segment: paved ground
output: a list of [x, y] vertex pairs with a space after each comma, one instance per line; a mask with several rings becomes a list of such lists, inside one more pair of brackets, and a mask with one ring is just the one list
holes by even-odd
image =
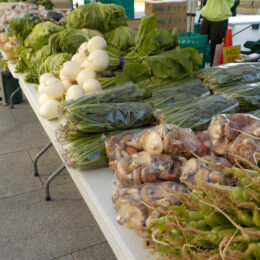
[[51, 185], [52, 201], [46, 202], [44, 198], [44, 191], [43, 186], [47, 179], [48, 175], [60, 166], [61, 161], [56, 153], [52, 148], [43, 155], [39, 162], [39, 169], [40, 177], [33, 177], [33, 159], [35, 155], [44, 145], [48, 143], [48, 139], [28, 103], [25, 101], [11, 110], [9, 106], [5, 107], [0, 104], [0, 260], [48, 260], [52, 259], [63, 260], [109, 260], [116, 259], [111, 249], [74, 184], [66, 171], [56, 178]]

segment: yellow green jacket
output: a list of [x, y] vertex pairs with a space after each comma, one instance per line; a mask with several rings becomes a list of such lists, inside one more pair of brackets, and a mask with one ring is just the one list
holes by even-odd
[[207, 0], [207, 1], [206, 5], [202, 8], [201, 13], [202, 16], [211, 21], [220, 21], [228, 19], [228, 18], [231, 14], [230, 8], [232, 7], [235, 1], [236, 0]]

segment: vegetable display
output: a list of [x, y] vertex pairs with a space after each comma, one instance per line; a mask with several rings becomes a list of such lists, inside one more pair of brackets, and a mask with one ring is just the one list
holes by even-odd
[[[204, 57], [194, 48], [181, 48], [178, 42], [178, 33], [175, 28], [170, 32], [158, 27], [155, 15], [144, 16], [137, 31], [128, 27], [124, 7], [117, 5], [94, 2], [72, 10], [60, 23], [48, 18], [46, 10], [42, 7], [28, 17], [24, 14], [32, 9], [21, 5], [27, 12], [9, 11], [5, 13], [6, 19], [0, 17], [0, 21], [9, 32], [0, 33], [0, 47], [11, 62], [16, 62], [16, 73], [25, 73], [26, 82], [38, 83], [37, 90], [40, 115], [47, 120], [57, 120], [60, 125], [56, 131], [56, 138], [61, 143], [64, 160], [69, 167], [85, 170], [109, 167], [114, 174], [116, 188], [112, 198], [118, 223], [138, 231], [146, 241], [146, 246], [164, 259], [249, 259], [260, 259], [259, 179], [260, 147], [260, 65], [251, 63], [223, 65], [198, 71]], [[50, 2], [41, 0], [38, 4]]]

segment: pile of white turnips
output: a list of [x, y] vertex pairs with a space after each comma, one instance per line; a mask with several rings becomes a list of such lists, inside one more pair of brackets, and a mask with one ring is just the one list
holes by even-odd
[[[64, 63], [59, 75], [59, 79], [50, 73], [46, 73], [40, 76], [38, 90], [40, 109], [40, 115], [46, 119], [50, 120], [58, 118], [58, 114], [59, 102], [65, 99], [68, 100], [75, 100], [87, 94], [94, 93], [101, 91], [102, 89], [100, 82], [96, 78], [96, 73], [104, 71], [109, 67], [109, 57], [106, 51], [107, 43], [101, 36], [94, 36], [87, 42], [83, 42], [77, 52], [72, 58], [72, 60]], [[90, 55], [86, 56], [86, 49], [89, 54]]]

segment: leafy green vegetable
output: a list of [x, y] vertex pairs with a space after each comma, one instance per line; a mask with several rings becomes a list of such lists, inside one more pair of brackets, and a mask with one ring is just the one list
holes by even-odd
[[117, 49], [127, 51], [129, 48], [134, 46], [135, 44], [135, 36], [137, 32], [133, 29], [131, 27], [125, 26], [120, 26], [105, 34], [105, 36], [107, 43]]
[[36, 19], [37, 20], [30, 20], [30, 18], [28, 17], [23, 17], [25, 18], [20, 18], [12, 20], [9, 25], [10, 25], [9, 34], [11, 35], [15, 35], [20, 43], [23, 44], [23, 43], [28, 36], [32, 31], [35, 25], [36, 26], [39, 22], [40, 24], [40, 21]]
[[75, 53], [82, 43], [87, 41], [94, 36], [98, 35], [101, 36], [103, 35], [98, 31], [89, 29], [80, 29], [68, 28], [54, 34], [49, 37], [48, 43], [49, 47], [52, 51], [53, 52], [65, 52], [73, 54]]
[[21, 49], [19, 51], [18, 59], [16, 67], [16, 72], [19, 73], [24, 73], [28, 71], [30, 66], [31, 66], [30, 60], [33, 53], [33, 49], [31, 48], [21, 47]]
[[150, 68], [153, 75], [159, 78], [168, 79], [166, 78], [180, 79], [184, 77], [192, 74], [194, 69], [198, 68], [198, 67], [202, 62], [202, 56], [198, 54], [198, 51], [194, 49], [190, 50], [192, 48], [179, 49], [181, 48], [177, 48], [154, 56], [148, 56], [144, 61]]
[[50, 56], [49, 56], [43, 60], [39, 68], [37, 68], [37, 70], [30, 70], [26, 77], [26, 81], [32, 83], [38, 83], [38, 80], [39, 76], [45, 73], [52, 73], [58, 76], [61, 68], [63, 64], [67, 61], [71, 60], [72, 56], [71, 54], [65, 53], [61, 53], [57, 54], [54, 54]]
[[142, 21], [140, 25], [137, 33], [135, 43], [136, 41], [136, 46], [134, 50], [136, 52], [140, 55], [154, 55], [163, 52], [167, 50], [172, 49], [178, 46], [178, 39], [176, 36], [177, 31], [174, 31], [171, 35], [171, 33], [165, 30], [157, 28], [157, 22], [154, 14], [152, 14], [143, 18], [142, 17]]
[[73, 11], [67, 16], [65, 21], [67, 27], [76, 28], [82, 28], [95, 29], [100, 31], [104, 33], [109, 31], [121, 25], [127, 25], [127, 22], [124, 9], [123, 7], [118, 5], [112, 4], [103, 4], [99, 2], [95, 2], [81, 6]]
[[122, 84], [128, 82], [134, 82], [136, 83], [145, 79], [149, 78], [150, 73], [150, 69], [148, 65], [147, 67], [147, 64], [135, 63], [131, 63], [133, 64], [126, 64], [124, 67], [122, 72], [117, 72], [116, 75], [115, 79], [117, 84]]
[[26, 47], [29, 47], [35, 49], [33, 50], [38, 50], [42, 48], [43, 46], [47, 44], [48, 40], [49, 37], [53, 34], [62, 30], [63, 28], [49, 21], [48, 21], [36, 25], [33, 29], [33, 30], [26, 39], [25, 42], [24, 41]]

